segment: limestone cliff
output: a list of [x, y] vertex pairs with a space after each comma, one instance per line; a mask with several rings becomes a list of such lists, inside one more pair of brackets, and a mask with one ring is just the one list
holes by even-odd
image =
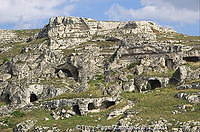
[[[159, 102], [162, 107], [164, 100], [169, 100], [166, 105], [170, 105], [161, 111], [162, 115], [158, 112], [159, 117], [167, 118], [163, 112], [168, 113], [168, 116], [177, 119], [177, 113], [190, 110], [190, 106], [179, 107], [175, 112], [171, 105], [179, 105], [180, 101], [176, 98], [183, 98], [186, 102], [181, 104], [191, 103], [191, 111], [195, 114], [199, 112], [199, 93], [194, 93], [200, 89], [199, 85], [200, 75], [200, 36], [189, 36], [178, 33], [174, 30], [162, 27], [152, 22], [144, 21], [131, 21], [127, 22], [107, 21], [97, 21], [89, 18], [69, 17], [56, 17], [50, 19], [48, 24], [42, 30], [0, 30], [0, 85], [1, 102], [4, 104], [0, 109], [1, 116], [10, 115], [11, 120], [14, 111], [22, 111], [28, 114], [27, 110], [33, 112], [34, 110], [47, 111], [52, 118], [47, 120], [57, 121], [60, 130], [60, 120], [71, 120], [77, 115], [93, 119], [91, 113], [102, 119], [95, 120], [96, 124], [100, 124], [105, 121], [109, 121], [119, 126], [126, 124], [131, 126], [135, 126], [135, 122], [146, 120], [145, 126], [140, 125], [140, 131], [144, 128], [151, 127], [153, 131], [156, 131], [156, 125], [146, 125], [149, 123], [144, 115], [146, 111], [156, 109], [154, 105], [159, 105], [158, 103], [150, 105], [144, 103], [146, 99], [151, 99], [148, 104]], [[46, 123], [41, 118], [37, 117], [39, 124], [34, 121], [26, 121], [16, 126], [15, 131], [26, 131], [26, 123], [33, 127], [28, 130], [43, 131], [51, 130], [60, 131], [56, 128], [37, 128], [42, 125]], [[168, 122], [175, 122], [168, 118], [167, 121], [159, 122], [160, 130], [166, 129], [165, 126], [172, 128], [173, 124], [170, 126]], [[83, 123], [79, 130], [87, 129], [91, 130], [87, 123]], [[187, 94], [187, 89], [192, 89], [192, 93]], [[193, 118], [189, 116], [190, 112], [187, 116], [189, 122]], [[198, 127], [190, 128], [198, 131], [200, 128], [196, 125]], [[183, 122], [190, 126], [194, 123]], [[75, 125], [81, 125], [79, 119]], [[181, 88], [183, 93], [177, 94]], [[187, 131], [182, 126], [181, 131]], [[102, 111], [106, 113], [101, 115]], [[158, 116], [152, 116], [153, 119]], [[195, 119], [200, 118], [198, 115]], [[135, 118], [142, 119], [139, 121]], [[170, 115], [169, 113], [175, 113]]]

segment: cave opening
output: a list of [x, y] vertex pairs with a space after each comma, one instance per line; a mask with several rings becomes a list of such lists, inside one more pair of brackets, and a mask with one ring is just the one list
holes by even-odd
[[106, 109], [114, 105], [115, 105], [115, 101], [111, 101], [105, 100], [107, 101], [103, 101], [101, 107], [101, 109]]
[[147, 85], [148, 89], [153, 90], [153, 89], [161, 87], [161, 82], [159, 80], [155, 79], [156, 80], [149, 80]]
[[30, 96], [30, 102], [34, 102], [38, 100], [38, 98], [36, 94], [32, 93]]
[[183, 61], [184, 60], [188, 62], [199, 62], [200, 61], [200, 57], [198, 56], [189, 56], [187, 57], [183, 57]]
[[11, 102], [10, 98], [10, 94], [6, 94], [4, 99], [7, 104], [10, 104]]
[[59, 66], [55, 69], [55, 73], [57, 73], [61, 70], [65, 75], [67, 77], [73, 77], [75, 81], [78, 81], [79, 73], [78, 68], [73, 65], [69, 63], [65, 63], [67, 64], [63, 64]]
[[75, 105], [73, 106], [73, 110], [77, 115], [81, 115], [81, 111], [80, 110], [79, 105]]
[[88, 106], [88, 110], [91, 110], [96, 109], [96, 108], [94, 104], [95, 103], [89, 103]]

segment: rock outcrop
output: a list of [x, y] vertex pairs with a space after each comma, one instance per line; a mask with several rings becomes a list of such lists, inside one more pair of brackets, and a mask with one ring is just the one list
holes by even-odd
[[191, 103], [200, 103], [200, 93], [198, 92], [196, 93], [179, 93], [175, 96], [178, 98], [180, 98], [186, 100]]
[[[97, 21], [89, 18], [71, 17], [53, 17], [43, 29], [39, 30], [11, 30], [0, 30], [0, 111], [0, 115], [13, 117], [12, 113], [16, 110], [23, 111], [44, 110], [51, 115], [47, 117], [41, 117], [44, 122], [51, 120], [55, 121], [63, 120], [63, 121], [82, 116], [91, 119], [95, 116], [103, 116], [103, 118], [98, 118], [94, 122], [105, 122], [120, 120], [114, 124], [118, 126], [109, 126], [111, 131], [119, 130], [124, 126], [131, 126], [139, 131], [149, 130], [150, 131], [189, 131], [199, 131], [198, 125], [193, 125], [185, 123], [188, 127], [182, 126], [179, 128], [175, 128], [165, 120], [148, 122], [151, 124], [136, 124], [140, 119], [133, 121], [135, 117], [141, 110], [137, 111], [137, 107], [146, 107], [144, 112], [160, 105], [150, 106], [146, 106], [145, 97], [152, 96], [152, 100], [148, 100], [154, 102], [154, 98], [163, 100], [166, 97], [161, 97], [167, 93], [166, 100], [174, 98], [175, 102], [179, 99], [187, 100], [195, 109], [194, 111], [183, 111], [186, 112], [198, 112], [197, 105], [200, 101], [198, 89], [199, 89], [200, 71], [200, 44], [199, 36], [189, 36], [177, 33], [173, 30], [162, 27], [152, 22], [146, 21], [131, 21], [127, 22], [111, 21]], [[63, 131], [58, 128], [53, 126], [41, 127], [31, 120], [28, 120], [17, 125], [14, 131]], [[108, 129], [103, 126], [98, 128], [82, 125], [76, 128], [82, 131], [89, 131], [92, 129]], [[166, 107], [167, 113], [171, 113], [173, 117], [182, 112]], [[11, 127], [5, 123], [11, 121], [6, 119], [1, 126]], [[132, 102], [125, 105], [121, 102]], [[194, 92], [188, 92], [187, 89], [194, 90]], [[170, 89], [169, 93], [163, 90]], [[186, 104], [180, 104], [185, 108]], [[182, 90], [178, 94], [177, 90]], [[144, 103], [141, 105], [136, 105], [140, 103]], [[170, 88], [175, 86], [176, 89]], [[41, 118], [38, 122], [41, 123]]]

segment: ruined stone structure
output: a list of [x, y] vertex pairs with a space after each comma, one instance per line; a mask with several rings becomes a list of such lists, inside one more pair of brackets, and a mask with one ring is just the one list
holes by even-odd
[[[199, 89], [200, 71], [200, 41], [199, 37], [183, 35], [175, 32], [174, 30], [162, 27], [152, 22], [146, 21], [132, 21], [128, 22], [106, 21], [97, 21], [89, 18], [69, 17], [55, 17], [50, 19], [48, 24], [42, 30], [27, 31], [23, 31], [0, 30], [0, 58], [1, 62], [0, 69], [0, 99], [7, 105], [0, 107], [0, 115], [8, 115], [17, 110], [29, 109], [30, 111], [36, 108], [40, 108], [52, 112], [53, 119], [57, 120], [64, 119], [69, 119], [73, 116], [86, 116], [91, 113], [105, 112], [108, 120], [111, 120], [120, 117], [117, 124], [118, 126], [126, 124], [131, 124], [130, 118], [138, 112], [130, 112], [139, 101], [131, 96], [126, 96], [126, 94], [139, 93], [152, 93], [172, 86], [178, 88], [176, 90]], [[193, 104], [199, 104], [199, 93], [182, 93], [177, 93], [174, 99], [183, 99]], [[17, 132], [25, 129], [44, 130], [51, 130], [50, 127], [44, 128], [37, 126], [35, 121], [27, 121], [30, 125], [30, 128], [26, 127], [26, 121], [18, 124], [14, 130]], [[164, 130], [168, 129], [167, 122], [157, 123], [161, 126], [152, 125], [140, 126], [140, 129], [146, 128], [150, 126], [154, 131], [158, 127]], [[79, 130], [90, 130], [90, 126], [80, 126]], [[183, 126], [180, 130], [187, 131]], [[52, 128], [52, 130], [59, 131], [57, 128]], [[200, 130], [196, 126], [193, 130]], [[97, 122], [103, 120], [97, 118]], [[122, 103], [126, 105], [121, 108]], [[50, 120], [48, 117], [44, 120]]]

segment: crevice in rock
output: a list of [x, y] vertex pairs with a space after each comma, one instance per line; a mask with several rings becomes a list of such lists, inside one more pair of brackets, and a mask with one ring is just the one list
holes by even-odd
[[198, 56], [189, 56], [187, 57], [183, 57], [183, 61], [184, 60], [188, 62], [199, 62], [200, 61], [200, 57]]
[[165, 66], [169, 69], [173, 69], [174, 68], [174, 64], [173, 59], [166, 59], [165, 62]]
[[10, 104], [11, 102], [10, 98], [10, 94], [6, 94], [4, 100], [7, 104]]

